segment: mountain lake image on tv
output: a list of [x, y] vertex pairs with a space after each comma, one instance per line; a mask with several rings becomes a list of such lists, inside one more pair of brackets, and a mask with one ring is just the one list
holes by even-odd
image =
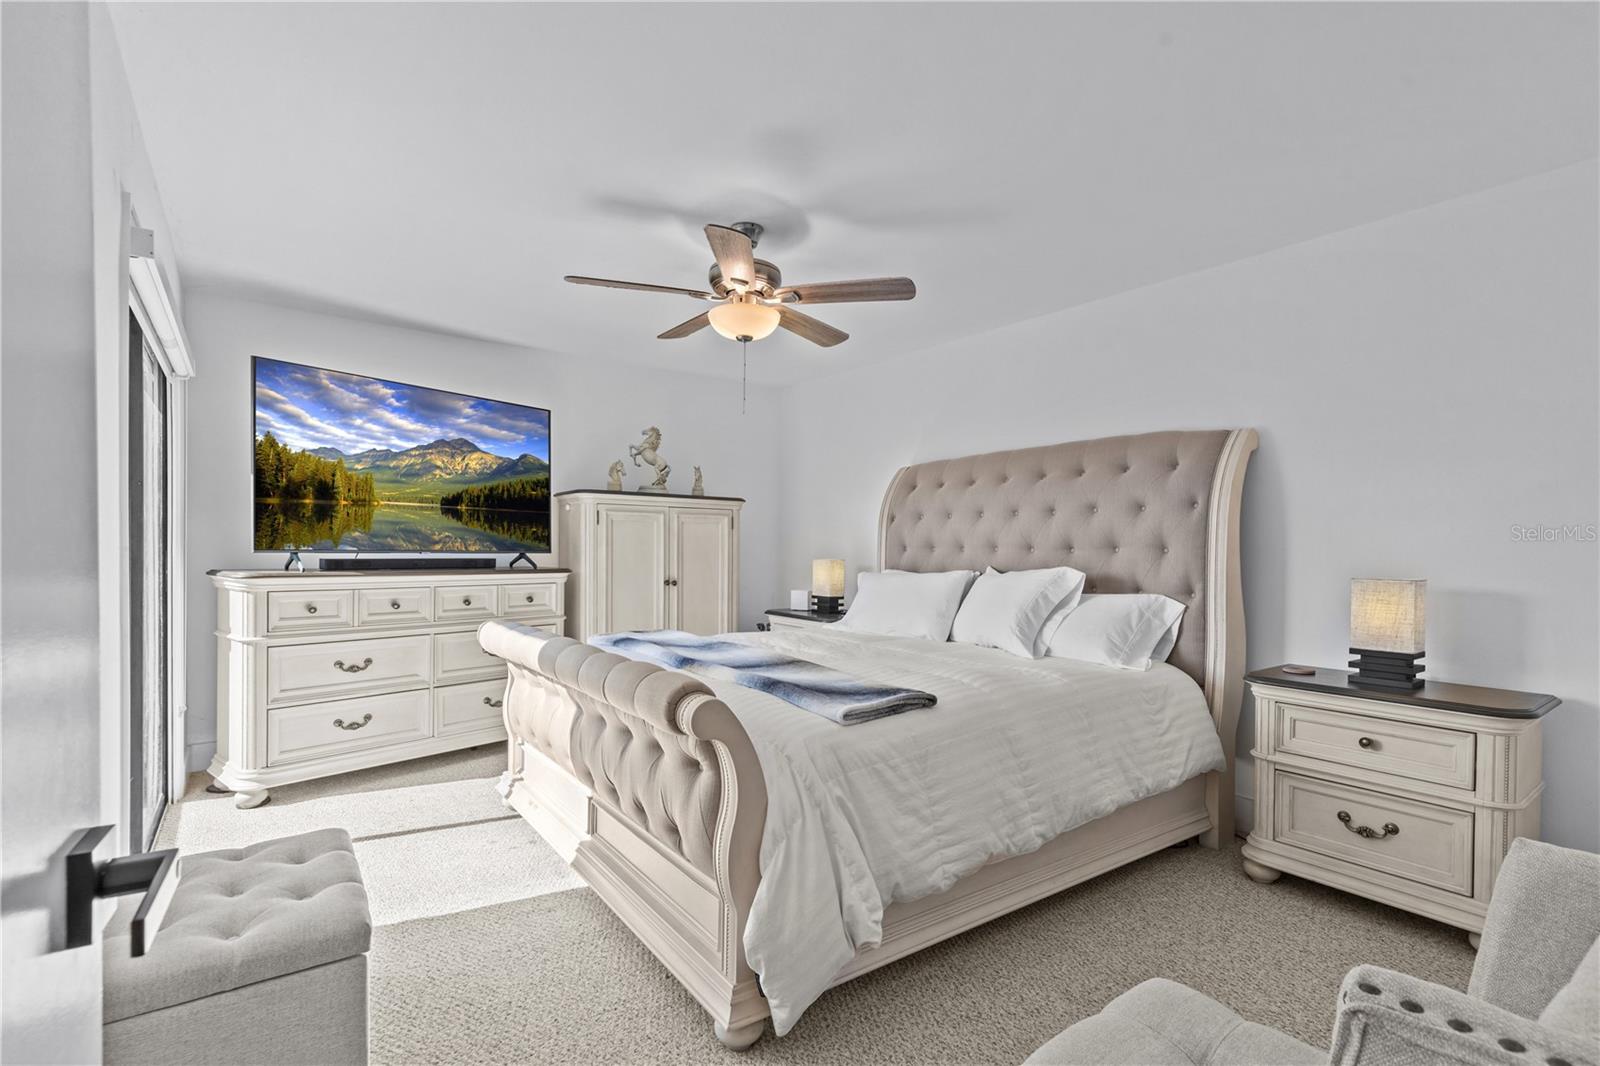
[[548, 410], [258, 357], [253, 360], [254, 414], [254, 548], [260, 551], [476, 552], [550, 551], [550, 414]]

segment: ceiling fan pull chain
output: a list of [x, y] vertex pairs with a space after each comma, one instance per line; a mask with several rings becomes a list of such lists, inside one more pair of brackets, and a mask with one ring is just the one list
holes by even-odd
[[741, 341], [742, 359], [741, 398], [741, 415], [745, 414], [747, 398], [747, 376], [748, 370], [747, 359], [748, 341]]

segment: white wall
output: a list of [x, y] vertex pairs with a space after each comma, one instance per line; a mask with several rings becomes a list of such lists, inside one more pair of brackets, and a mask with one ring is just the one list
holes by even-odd
[[[552, 490], [605, 487], [607, 469], [650, 424], [661, 427], [674, 491], [689, 491], [693, 465], [702, 465], [707, 493], [746, 497], [741, 523], [741, 624], [751, 629], [765, 608], [778, 603], [777, 442], [771, 430], [779, 416], [775, 390], [751, 386], [746, 413], [740, 414], [740, 382], [638, 369], [607, 362], [471, 340], [226, 297], [202, 288], [190, 292], [185, 318], [198, 369], [190, 394], [190, 664], [189, 765], [204, 769], [215, 748], [215, 600], [206, 569], [280, 567], [286, 555], [252, 551], [250, 358], [266, 356], [549, 408], [552, 412]], [[625, 485], [638, 484], [640, 472], [629, 465]]]
[[[1522, 542], [1512, 527], [1598, 522], [1597, 344], [1596, 167], [1593, 161], [941, 346], [923, 353], [792, 387], [783, 395], [784, 423], [805, 446], [783, 451], [782, 586], [804, 583], [812, 557], [844, 557], [851, 572], [873, 566], [875, 520], [887, 480], [900, 465], [945, 456], [1156, 429], [1254, 425], [1262, 437], [1245, 489], [1243, 544], [1251, 668], [1292, 660], [1340, 667], [1346, 658], [1348, 580], [1365, 575], [1429, 579], [1429, 677], [1556, 693], [1566, 702], [1546, 720], [1544, 837], [1558, 843], [1600, 849], [1600, 712], [1597, 708], [1597, 545], [1592, 541]], [[827, 412], [830, 432], [800, 433], [818, 412]], [[1247, 752], [1255, 724], [1247, 710], [1237, 746]]]
[[[100, 1053], [101, 945], [65, 950], [63, 851], [80, 830], [102, 823], [118, 826], [107, 851], [126, 851], [126, 692], [121, 671], [123, 451], [126, 404], [121, 401], [126, 345], [125, 207], [132, 206], [146, 226], [163, 227], [163, 214], [133, 113], [124, 70], [102, 6], [4, 4], [3, 9], [3, 243], [3, 441], [5, 502], [0, 563], [0, 646], [4, 687], [0, 721], [3, 894], [4, 1012], [0, 1059], [22, 1062], [95, 1062]], [[162, 252], [170, 278], [177, 279], [169, 247]]]

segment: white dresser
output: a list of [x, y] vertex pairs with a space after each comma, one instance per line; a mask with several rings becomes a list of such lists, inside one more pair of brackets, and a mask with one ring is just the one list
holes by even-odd
[[635, 630], [678, 629], [698, 634], [726, 633], [738, 627], [739, 523], [743, 499], [599, 491], [580, 491], [555, 494], [559, 562], [572, 573], [569, 601], [569, 635], [584, 641], [597, 634]]
[[506, 739], [502, 707], [506, 672], [504, 662], [479, 648], [476, 629], [486, 619], [507, 618], [563, 632], [567, 573], [557, 570], [393, 570], [353, 572], [212, 571], [218, 606], [217, 754], [208, 771], [219, 783], [237, 793], [236, 805], [247, 809], [265, 802], [272, 787]]
[[1256, 708], [1255, 825], [1242, 851], [1247, 874], [1268, 883], [1285, 871], [1467, 929], [1475, 945], [1503, 858], [1516, 836], [1538, 837], [1540, 820], [1542, 717], [1560, 703], [1554, 696], [1429, 681], [1420, 690], [1396, 691], [1358, 687], [1344, 670], [1318, 670], [1312, 675], [1293, 675], [1278, 667], [1248, 674]]

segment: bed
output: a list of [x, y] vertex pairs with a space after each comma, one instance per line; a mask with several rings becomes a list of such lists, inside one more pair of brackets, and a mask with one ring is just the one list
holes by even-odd
[[[500, 794], [559, 851], [710, 1014], [717, 1037], [731, 1048], [747, 1047], [772, 1019], [781, 1033], [822, 990], [1099, 874], [1191, 837], [1216, 848], [1232, 838], [1233, 752], [1245, 657], [1238, 529], [1244, 474], [1257, 434], [1243, 429], [1140, 434], [922, 463], [897, 471], [886, 492], [878, 523], [878, 566], [919, 571], [1070, 565], [1087, 573], [1085, 592], [1160, 592], [1188, 607], [1169, 661], [1140, 676], [1058, 660], [1010, 659], [1001, 651], [809, 629], [745, 638], [874, 679], [918, 683], [940, 694], [941, 707], [845, 728], [774, 710], [766, 695], [623, 658], [531, 627], [488, 622], [479, 639], [510, 665], [504, 710], [510, 750]], [[791, 765], [837, 765], [869, 763], [876, 813], [838, 812]], [[938, 862], [888, 870], [886, 838], [939, 849]], [[772, 929], [787, 925], [810, 939], [780, 966], [767, 956], [785, 947]], [[920, 756], [909, 769], [861, 754], [895, 750], [947, 753], [943, 761]], [[941, 812], [938, 799], [963, 783], [986, 802]], [[832, 849], [825, 860], [794, 861], [797, 839]], [[1061, 780], [1085, 780], [1046, 796], [1058, 760]], [[1147, 722], [1143, 749], [1127, 737], [1135, 720]], [[1116, 782], [1094, 774], [1111, 763], [1122, 766]], [[861, 858], [840, 857], [845, 837]], [[1003, 726], [977, 729], [977, 716]], [[809, 838], [793, 827], [810, 820]]]

